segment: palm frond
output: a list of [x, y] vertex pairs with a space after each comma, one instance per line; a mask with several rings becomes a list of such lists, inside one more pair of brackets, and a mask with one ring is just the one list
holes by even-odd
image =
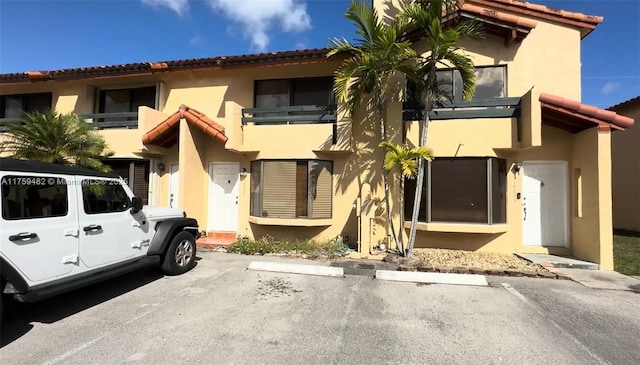
[[4, 138], [0, 143], [0, 150], [15, 158], [36, 160], [67, 165], [80, 165], [95, 169], [103, 169], [102, 159], [109, 154], [106, 144], [102, 136], [96, 133], [91, 125], [87, 123], [75, 113], [59, 114], [52, 111], [25, 113], [20, 121], [11, 122], [7, 124], [8, 128]]
[[385, 155], [383, 167], [388, 171], [396, 170], [404, 177], [413, 177], [417, 173], [418, 159], [424, 159], [430, 161], [433, 159], [433, 152], [430, 148], [422, 146], [422, 147], [409, 148], [405, 145], [401, 145], [385, 141], [379, 144], [379, 147], [384, 147], [387, 151]]

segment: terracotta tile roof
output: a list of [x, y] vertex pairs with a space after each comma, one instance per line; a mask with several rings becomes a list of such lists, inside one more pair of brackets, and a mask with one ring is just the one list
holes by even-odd
[[630, 105], [636, 103], [640, 102], [640, 96], [638, 96], [625, 101], [624, 101], [607, 108], [607, 110], [613, 110], [622, 107]]
[[524, 28], [532, 29], [536, 27], [537, 23], [535, 21], [523, 18], [513, 15], [485, 8], [467, 3], [461, 4], [460, 10], [463, 12], [467, 12], [479, 15], [488, 18], [494, 19], [503, 22], [523, 27]]
[[184, 118], [189, 123], [197, 127], [206, 134], [216, 140], [226, 144], [228, 138], [224, 135], [225, 131], [224, 127], [215, 122], [200, 112], [185, 105], [181, 105], [178, 111], [167, 118], [145, 134], [142, 139], [142, 143], [148, 145], [154, 145], [162, 147], [169, 147], [173, 145], [177, 142], [179, 125], [180, 120]]
[[574, 26], [580, 28], [582, 37], [588, 35], [598, 24], [602, 23], [604, 18], [600, 16], [587, 15], [580, 13], [551, 8], [546, 6], [532, 3], [514, 0], [469, 0], [462, 3], [469, 2], [498, 9], [512, 12], [516, 14], [540, 19], [544, 19], [567, 25]]
[[542, 123], [549, 124], [561, 128], [574, 133], [596, 126], [623, 130], [632, 126], [634, 122], [634, 119], [620, 115], [612, 111], [605, 110], [589, 105], [557, 96], [543, 93], [539, 97], [542, 107]]
[[[477, 21], [483, 23], [483, 29], [485, 33], [505, 38], [506, 45], [510, 44], [514, 41], [522, 41], [537, 24], [536, 21], [509, 14], [504, 12], [475, 5], [461, 0], [457, 0], [457, 5], [453, 8], [443, 8], [443, 21], [445, 26], [456, 23], [462, 19], [472, 19]], [[421, 29], [417, 29], [406, 34], [407, 39], [414, 42], [420, 39], [424, 34]]]
[[326, 59], [327, 47], [318, 49], [312, 49], [276, 52], [233, 56], [224, 56], [208, 58], [188, 59], [157, 62], [147, 62], [65, 69], [46, 71], [32, 71], [20, 73], [14, 73], [0, 74], [0, 84], [25, 83], [34, 81], [86, 79], [101, 78], [108, 78], [121, 76], [146, 75], [161, 72], [181, 70], [210, 69], [218, 69], [247, 66], [287, 64], [293, 64], [297, 62], [333, 62]]

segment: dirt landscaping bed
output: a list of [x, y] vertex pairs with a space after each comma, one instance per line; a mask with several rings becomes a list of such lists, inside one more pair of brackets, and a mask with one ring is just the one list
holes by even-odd
[[395, 255], [388, 255], [384, 261], [389, 262], [394, 262], [398, 264], [398, 270], [405, 271], [415, 271], [461, 273], [536, 277], [569, 279], [557, 273], [552, 273], [543, 267], [520, 258], [514, 255], [471, 251], [426, 248], [421, 249], [415, 249], [412, 259], [399, 257]]

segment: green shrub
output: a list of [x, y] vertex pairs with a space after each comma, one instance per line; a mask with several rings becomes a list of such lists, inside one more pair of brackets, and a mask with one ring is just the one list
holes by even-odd
[[227, 248], [227, 252], [249, 255], [254, 255], [256, 254], [263, 255], [271, 253], [297, 254], [305, 254], [312, 259], [323, 257], [334, 258], [339, 256], [343, 256], [351, 250], [343, 244], [342, 240], [338, 238], [323, 242], [317, 242], [310, 240], [303, 240], [301, 239], [290, 241], [285, 240], [281, 241], [269, 236], [264, 236], [256, 240], [253, 240], [246, 237], [240, 238], [234, 243]]

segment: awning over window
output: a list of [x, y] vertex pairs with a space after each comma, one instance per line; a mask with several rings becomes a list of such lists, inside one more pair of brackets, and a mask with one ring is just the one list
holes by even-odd
[[632, 126], [634, 122], [634, 119], [617, 114], [617, 113], [563, 98], [558, 96], [542, 93], [539, 98], [542, 109], [542, 123], [548, 125], [565, 130], [571, 133], [577, 133], [590, 128], [597, 126], [604, 130], [608, 130], [612, 129], [623, 130]]
[[178, 111], [170, 116], [144, 135], [142, 139], [143, 144], [148, 145], [154, 145], [162, 147], [169, 147], [177, 143], [178, 139], [179, 124], [180, 120], [184, 118], [187, 122], [197, 127], [210, 137], [225, 144], [228, 139], [225, 135], [224, 127], [215, 122], [200, 112], [185, 105], [181, 105]]

